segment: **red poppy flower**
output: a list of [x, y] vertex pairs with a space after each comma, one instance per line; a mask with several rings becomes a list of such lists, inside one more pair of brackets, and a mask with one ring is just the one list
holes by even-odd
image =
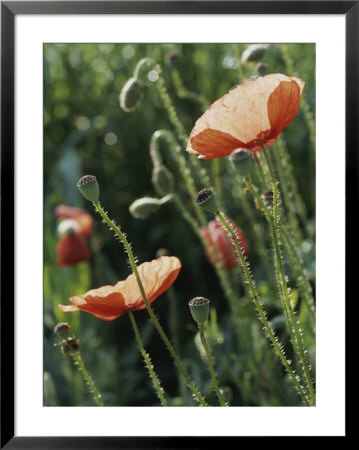
[[227, 156], [238, 148], [244, 148], [252, 152], [261, 151], [261, 141], [266, 148], [273, 143], [284, 128], [289, 125], [296, 115], [300, 105], [301, 94], [305, 83], [298, 78], [291, 77], [281, 74], [271, 74], [266, 76], [256, 78], [236, 87], [211, 105], [203, 115], [197, 120], [189, 138], [189, 142], [186, 151], [197, 154], [203, 159], [209, 159]]
[[[213, 266], [220, 263], [225, 269], [230, 270], [238, 265], [238, 260], [236, 257], [237, 252], [232, 237], [228, 235], [228, 234], [221, 224], [215, 220], [209, 222], [208, 227], [201, 227], [201, 233], [206, 242], [209, 247], [210, 252], [205, 254]], [[249, 248], [249, 244], [242, 231], [230, 218], [225, 218], [235, 232], [238, 238], [242, 250], [245, 256], [248, 252]]]
[[74, 265], [80, 262], [88, 261], [91, 257], [91, 252], [89, 247], [82, 235], [75, 233], [70, 233], [62, 236], [59, 241], [56, 248], [58, 262], [61, 267], [64, 267]]
[[79, 208], [75, 207], [71, 207], [64, 205], [59, 205], [55, 211], [56, 216], [60, 218], [70, 219], [74, 219], [79, 224], [80, 228], [79, 233], [83, 236], [87, 236], [91, 235], [92, 231], [91, 227], [92, 227], [93, 220], [92, 216], [85, 211]]
[[[119, 317], [129, 310], [135, 311], [144, 309], [146, 308], [134, 274], [131, 274], [126, 280], [120, 281], [114, 286], [109, 285], [91, 290], [82, 295], [70, 297], [70, 301], [75, 305], [58, 305], [62, 311], [69, 312], [80, 310], [87, 312], [102, 320], [110, 321]], [[139, 274], [149, 303], [151, 303], [171, 286], [177, 277], [181, 268], [181, 263], [177, 257], [162, 256], [161, 258], [141, 264], [138, 268]]]

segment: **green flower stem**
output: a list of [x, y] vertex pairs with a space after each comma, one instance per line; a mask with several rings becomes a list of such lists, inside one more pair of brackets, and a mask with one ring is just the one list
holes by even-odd
[[[315, 135], [315, 124], [313, 114], [311, 110], [308, 102], [306, 98], [305, 93], [301, 99], [301, 105], [306, 123], [308, 128], [309, 133], [310, 141], [314, 149], [315, 149], [316, 140]], [[288, 47], [286, 44], [282, 44], [278, 47], [280, 47], [281, 53], [287, 69], [289, 76], [296, 76], [296, 72], [295, 72], [292, 59], [289, 53]]]
[[245, 79], [244, 67], [242, 63], [241, 62], [241, 54], [242, 48], [241, 44], [233, 44], [233, 46], [234, 52], [238, 62], [238, 79], [239, 83], [243, 83]]
[[[281, 227], [281, 231], [283, 248], [288, 258], [289, 263], [296, 278], [299, 290], [308, 307], [311, 317], [312, 324], [315, 324], [315, 314], [314, 301], [311, 287], [308, 279], [304, 271], [303, 266], [298, 253], [285, 227]], [[250, 179], [246, 178], [246, 185], [249, 191], [263, 212], [271, 227], [273, 231], [273, 225], [270, 211], [266, 204], [261, 197]]]
[[292, 241], [286, 229], [282, 228], [281, 232], [282, 236], [282, 241], [283, 247], [294, 275], [297, 281], [298, 288], [304, 300], [307, 305], [310, 316], [311, 323], [315, 329], [315, 309], [312, 289], [308, 279], [303, 268], [303, 265], [297, 250]]
[[304, 375], [311, 400], [313, 406], [315, 403], [315, 395], [313, 386], [305, 353], [303, 341], [298, 324], [298, 320], [295, 316], [290, 301], [285, 273], [284, 270], [280, 248], [279, 236], [280, 232], [278, 209], [278, 195], [279, 197], [277, 182], [267, 149], [261, 144], [271, 178], [273, 190], [273, 223], [271, 227], [272, 231], [272, 235], [275, 254], [275, 259], [276, 271], [278, 275], [278, 283], [282, 293], [283, 305], [291, 336], [293, 345], [299, 359]]
[[216, 216], [232, 237], [241, 263], [241, 267], [243, 271], [243, 276], [250, 295], [254, 303], [260, 318], [268, 337], [273, 345], [275, 352], [280, 359], [292, 380], [298, 392], [305, 404], [309, 406], [310, 402], [303, 388], [299, 382], [298, 377], [291, 368], [290, 364], [286, 358], [283, 347], [274, 333], [269, 322], [268, 322], [265, 311], [263, 310], [262, 305], [253, 280], [251, 276], [249, 265], [244, 256], [237, 237], [235, 233], [225, 219], [222, 213], [219, 210], [216, 214]]
[[[276, 151], [273, 152], [274, 158], [280, 179], [284, 200], [286, 201], [288, 209], [293, 211], [293, 216], [297, 213], [303, 227], [307, 229], [308, 235], [313, 239], [313, 230], [308, 225], [308, 220], [306, 208], [298, 189], [297, 183], [293, 171], [293, 167], [290, 160], [290, 156], [287, 150], [285, 142], [282, 136], [279, 136], [274, 144]], [[293, 231], [293, 226], [296, 226], [297, 232], [299, 234], [301, 230], [298, 226], [298, 222], [296, 221], [291, 224], [291, 228]]]
[[[227, 300], [231, 311], [231, 315], [236, 331], [239, 346], [245, 345], [247, 349], [249, 348], [248, 336], [244, 334], [244, 326], [242, 321], [243, 319], [239, 311], [240, 303], [240, 299], [237, 293], [233, 290], [231, 282], [228, 275], [228, 272], [217, 263], [214, 268], [222, 289]], [[173, 198], [184, 219], [188, 222], [192, 229], [199, 239], [203, 247], [210, 254], [212, 250], [213, 252], [214, 244], [211, 249], [207, 242], [204, 238], [196, 221], [189, 213], [184, 206], [180, 198], [175, 194]], [[253, 366], [254, 364], [253, 355], [248, 352], [248, 358]], [[216, 260], [215, 255], [214, 256], [213, 260]]]
[[102, 407], [104, 404], [102, 400], [101, 401], [101, 396], [96, 387], [91, 377], [84, 364], [80, 354], [74, 350], [70, 350], [70, 354], [73, 359], [78, 367], [82, 374], [84, 379], [93, 395], [93, 397], [97, 405]]
[[186, 98], [194, 101], [201, 105], [203, 111], [209, 107], [209, 103], [204, 96], [198, 93], [190, 91], [184, 86], [181, 76], [178, 70], [175, 69], [171, 71], [172, 75], [172, 76], [176, 92], [179, 98]]
[[[238, 314], [234, 314], [238, 309], [234, 306], [239, 303], [239, 299], [234, 291], [233, 291], [228, 275], [224, 269], [219, 266], [217, 263], [214, 267], [216, 273], [220, 281], [223, 290], [227, 299], [228, 300], [235, 318], [238, 318]], [[194, 232], [200, 240], [203, 246], [209, 254], [216, 248], [213, 244], [211, 249], [207, 242], [204, 238], [196, 221], [189, 213], [183, 205], [181, 200], [176, 193], [173, 198], [184, 219], [188, 222]], [[214, 256], [213, 260], [216, 260], [215, 255]]]
[[264, 237], [265, 236], [257, 222], [255, 215], [243, 190], [243, 182], [241, 177], [231, 164], [227, 165], [232, 177], [237, 183], [238, 189], [241, 193], [241, 205], [243, 206], [243, 210], [248, 220], [252, 225], [252, 229], [254, 233], [256, 245], [256, 249], [265, 267], [269, 279], [273, 281], [272, 268], [269, 261], [266, 248]]
[[119, 227], [114, 224], [102, 208], [99, 202], [93, 204], [97, 211], [108, 225], [118, 236], [122, 242], [128, 255], [131, 267], [137, 281], [145, 306], [154, 325], [160, 335], [177, 366], [179, 370], [185, 379], [189, 387], [192, 391], [195, 397], [202, 407], [207, 405], [203, 398], [194, 385], [182, 364], [174, 349], [161, 326], [149, 303], [140, 277], [133, 254], [131, 247], [127, 240], [126, 236], [122, 232]]
[[132, 311], [130, 309], [128, 312], [138, 346], [147, 368], [152, 380], [155, 389], [162, 405], [163, 406], [168, 406], [166, 400], [164, 396], [162, 386], [161, 388], [160, 382], [155, 372], [150, 358], [144, 348], [136, 322]]
[[214, 387], [221, 406], [226, 406], [226, 404], [224, 400], [216, 378], [216, 376], [213, 365], [213, 361], [210, 349], [207, 340], [205, 336], [204, 328], [203, 326], [199, 326], [199, 331], [202, 344], [205, 350], [206, 355], [209, 369]]
[[[159, 77], [156, 84], [158, 88], [159, 92], [161, 98], [170, 120], [180, 140], [185, 148], [187, 147], [188, 137], [182, 124], [179, 119], [170, 97], [167, 91], [164, 80], [161, 75], [161, 68], [157, 66]], [[197, 157], [188, 158], [193, 170], [200, 174], [202, 180], [205, 185], [210, 186], [211, 184], [210, 180], [207, 174], [205, 169], [200, 165]]]

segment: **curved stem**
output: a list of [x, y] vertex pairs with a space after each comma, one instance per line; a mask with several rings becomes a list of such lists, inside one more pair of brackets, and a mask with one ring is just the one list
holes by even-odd
[[98, 391], [94, 383], [83, 362], [81, 357], [77, 352], [71, 349], [70, 354], [73, 359], [78, 366], [87, 384], [93, 395], [93, 397], [97, 405], [102, 407], [104, 404]]
[[140, 335], [133, 313], [130, 309], [128, 312], [138, 346], [141, 354], [144, 360], [150, 375], [155, 389], [162, 405], [163, 406], [168, 406], [166, 400], [164, 396], [162, 386], [161, 388], [160, 382], [153, 368], [150, 357], [144, 348]]
[[263, 309], [253, 280], [251, 276], [249, 266], [244, 256], [239, 242], [235, 233], [225, 219], [222, 213], [219, 211], [215, 214], [218, 219], [230, 234], [232, 238], [236, 248], [243, 272], [247, 288], [248, 287], [250, 295], [255, 305], [268, 337], [270, 340], [274, 348], [277, 355], [286, 369], [305, 404], [309, 406], [310, 403], [303, 388], [299, 382], [297, 376], [291, 368], [289, 363], [286, 358], [283, 347], [274, 333], [266, 317], [266, 314]]
[[207, 406], [203, 398], [194, 385], [182, 364], [173, 347], [167, 337], [149, 303], [140, 277], [130, 244], [129, 244], [125, 235], [111, 220], [102, 208], [99, 202], [93, 204], [96, 210], [112, 230], [118, 235], [122, 242], [128, 255], [130, 264], [138, 285], [147, 310], [154, 325], [160, 335], [177, 366], [179, 370], [184, 377], [198, 402], [203, 406]]
[[226, 406], [226, 404], [224, 400], [220, 389], [217, 381], [213, 365], [213, 361], [211, 353], [206, 337], [205, 338], [204, 328], [203, 326], [199, 326], [199, 331], [202, 344], [205, 350], [206, 355], [209, 369], [214, 387], [221, 406]]
[[[159, 77], [156, 83], [159, 91], [159, 93], [170, 120], [172, 124], [175, 129], [178, 136], [185, 148], [187, 147], [188, 137], [182, 124], [179, 119], [170, 97], [167, 91], [164, 80], [161, 75], [161, 68], [157, 65], [157, 70], [159, 74]], [[205, 185], [210, 186], [211, 184], [210, 180], [206, 171], [203, 167], [201, 167], [197, 158], [198, 157], [189, 158], [189, 161], [192, 166], [201, 176]]]

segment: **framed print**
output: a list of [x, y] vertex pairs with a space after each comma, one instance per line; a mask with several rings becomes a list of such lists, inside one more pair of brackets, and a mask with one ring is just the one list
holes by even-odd
[[215, 1], [14, 2], [1, 2], [1, 243], [1, 448], [197, 448], [209, 444], [211, 439], [294, 436], [346, 436], [345, 409], [345, 296], [354, 274], [349, 254], [354, 242], [353, 221], [344, 219], [357, 200], [358, 50], [358, 2], [269, 2]]

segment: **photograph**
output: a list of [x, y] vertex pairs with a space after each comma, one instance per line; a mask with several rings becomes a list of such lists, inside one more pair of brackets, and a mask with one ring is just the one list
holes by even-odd
[[43, 407], [316, 407], [316, 44], [307, 42], [151, 43], [44, 42], [43, 53]]

